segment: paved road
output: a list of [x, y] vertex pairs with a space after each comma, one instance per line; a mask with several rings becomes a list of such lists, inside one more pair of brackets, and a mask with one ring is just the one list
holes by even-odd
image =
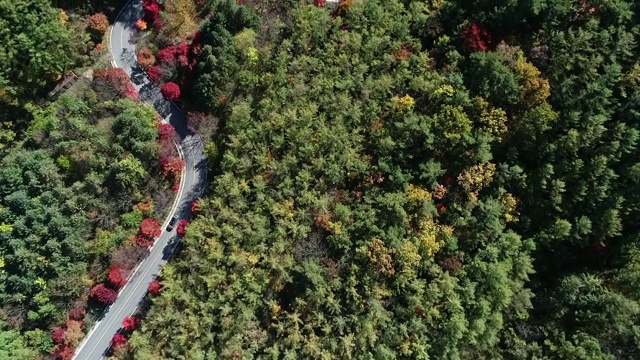
[[185, 161], [186, 167], [182, 177], [182, 184], [175, 206], [163, 225], [163, 232], [151, 249], [150, 253], [141, 263], [119, 294], [117, 299], [106, 312], [102, 318], [90, 332], [76, 351], [73, 359], [82, 360], [101, 360], [109, 347], [110, 341], [120, 328], [124, 318], [132, 313], [146, 293], [149, 284], [159, 273], [178, 241], [175, 230], [169, 232], [165, 231], [169, 219], [175, 214], [182, 218], [190, 218], [190, 204], [202, 194], [206, 185], [206, 174], [207, 166], [201, 139], [187, 128], [185, 115], [174, 103], [164, 100], [158, 89], [147, 77], [135, 60], [135, 45], [129, 42], [131, 33], [135, 31], [135, 21], [143, 16], [142, 0], [131, 0], [123, 9], [117, 18], [110, 35], [111, 52], [114, 59], [114, 66], [122, 68], [128, 73], [140, 94], [140, 100], [152, 103], [165, 120], [173, 125], [180, 137], [179, 150]]

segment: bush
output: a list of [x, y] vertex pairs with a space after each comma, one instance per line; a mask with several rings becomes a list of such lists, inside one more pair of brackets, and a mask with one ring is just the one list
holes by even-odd
[[164, 48], [158, 51], [157, 56], [158, 61], [160, 64], [167, 65], [172, 65], [174, 64], [178, 49], [174, 46], [173, 45]]
[[147, 73], [151, 81], [155, 82], [156, 83], [161, 79], [163, 75], [163, 71], [161, 67], [157, 65], [154, 65], [147, 69]]
[[160, 294], [161, 288], [162, 287], [160, 283], [157, 279], [154, 279], [150, 284], [148, 288], [148, 292], [152, 295], [156, 296]]
[[90, 296], [95, 299], [101, 303], [105, 305], [109, 305], [114, 303], [117, 298], [117, 292], [114, 290], [105, 286], [105, 284], [101, 283], [92, 288], [90, 292]]
[[102, 13], [97, 13], [90, 16], [88, 23], [88, 27], [90, 31], [94, 36], [101, 41], [102, 38], [108, 29], [109, 23], [108, 19], [106, 15]]
[[117, 266], [112, 266], [108, 274], [108, 280], [111, 285], [115, 288], [120, 288], [126, 284], [126, 280], [122, 275], [122, 274], [120, 270]]
[[145, 14], [145, 18], [147, 22], [148, 23], [152, 23], [156, 20], [160, 18], [160, 10], [161, 12], [160, 6], [156, 0], [145, 0], [143, 4], [143, 9]]
[[158, 131], [159, 139], [160, 141], [171, 142], [174, 138], [176, 136], [176, 132], [174, 127], [171, 124], [167, 123], [163, 123], [158, 127]]
[[145, 70], [149, 68], [155, 64], [155, 57], [153, 54], [152, 50], [148, 48], [143, 48], [145, 49], [140, 50], [137, 55], [137, 61], [140, 66]]
[[99, 101], [113, 100], [116, 98], [128, 97], [134, 100], [138, 100], [138, 94], [130, 80], [130, 78], [124, 70], [120, 68], [110, 68], [108, 69], [97, 69], [93, 71], [93, 75], [92, 88], [96, 91]]
[[144, 219], [140, 225], [139, 234], [145, 237], [150, 240], [158, 237], [161, 233], [161, 229], [160, 225], [156, 220], [149, 218]]
[[185, 219], [181, 219], [178, 224], [176, 231], [178, 236], [181, 238], [186, 234], [186, 229], [189, 223], [189, 221]]
[[181, 95], [181, 93], [179, 85], [173, 82], [169, 82], [164, 84], [161, 88], [161, 92], [166, 99], [171, 101], [175, 101], [179, 99]]

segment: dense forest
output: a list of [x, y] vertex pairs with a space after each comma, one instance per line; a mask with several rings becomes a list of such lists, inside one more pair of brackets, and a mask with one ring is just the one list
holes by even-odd
[[[27, 360], [46, 358], [70, 359], [74, 350], [106, 305], [112, 303], [132, 270], [145, 255], [160, 224], [154, 218], [163, 218], [173, 202], [176, 176], [182, 170], [173, 142], [175, 133], [171, 126], [159, 123], [159, 117], [152, 107], [137, 101], [138, 94], [123, 70], [104, 67], [104, 36], [110, 22], [104, 13], [68, 12], [52, 7], [49, 1], [0, 1], [0, 150], [2, 157], [0, 161], [0, 359]], [[81, 76], [65, 76], [70, 71], [78, 72]], [[65, 83], [65, 87], [55, 87], [56, 83]]]
[[[119, 337], [114, 358], [147, 360], [164, 359], [640, 359], [640, 5], [633, 0], [422, 0], [259, 1], [255, 0], [144, 0], [145, 17], [138, 22], [138, 61], [166, 98], [177, 101], [190, 115], [190, 125], [203, 136], [211, 174], [207, 195], [194, 206], [195, 220], [181, 225], [182, 247], [154, 287], [151, 309], [128, 339]], [[155, 112], [138, 102], [126, 78], [115, 70], [93, 70], [93, 80], [51, 101], [42, 97], [65, 70], [101, 60], [95, 55], [105, 19], [96, 15], [81, 17], [81, 7], [66, 14], [43, 0], [37, 1], [46, 17], [22, 19], [27, 1], [0, 1], [0, 152], [0, 358], [29, 359], [49, 353], [64, 359], [90, 326], [83, 313], [105, 302], [122, 281], [112, 270], [129, 268], [144, 252], [146, 231], [167, 201], [176, 166], [169, 166], [171, 130], [158, 124]], [[19, 60], [34, 43], [42, 54], [32, 63]], [[88, 30], [83, 38], [71, 29], [83, 20]]]
[[184, 77], [182, 96], [219, 119], [220, 130], [212, 139], [216, 145], [210, 159], [215, 173], [208, 196], [199, 203], [200, 216], [188, 226], [179, 258], [166, 267], [161, 290], [141, 328], [128, 342], [134, 359], [356, 358], [361, 359], [638, 359], [640, 344], [639, 154], [640, 64], [638, 60], [638, 5], [633, 1], [445, 1], [347, 0], [334, 4], [322, 1], [307, 2], [209, 1], [193, 45], [200, 49], [191, 74]]

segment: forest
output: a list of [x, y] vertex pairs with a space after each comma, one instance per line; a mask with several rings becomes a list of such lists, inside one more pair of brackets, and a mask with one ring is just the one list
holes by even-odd
[[[154, 285], [150, 308], [133, 331], [114, 344], [114, 359], [567, 359], [601, 360], [640, 359], [640, 3], [630, 0], [340, 0], [336, 2], [321, 0], [144, 0], [145, 15], [138, 23], [138, 61], [164, 93], [190, 114], [190, 125], [204, 137], [210, 177], [206, 195], [193, 206], [194, 220], [182, 226], [181, 248]], [[92, 81], [51, 101], [43, 98], [61, 72], [101, 59], [95, 54], [99, 19], [87, 12], [88, 32], [83, 41], [71, 28], [84, 7], [69, 10], [69, 24], [59, 21], [60, 9], [38, 0], [49, 19], [38, 21], [20, 18], [21, 2], [0, 1], [0, 30], [7, 24], [20, 33], [31, 26], [43, 29], [17, 41], [0, 31], [0, 52], [14, 57], [0, 63], [2, 169], [0, 179], [0, 358], [65, 357], [90, 326], [75, 310], [93, 312], [121, 282], [110, 270], [126, 268], [140, 257], [155, 219], [161, 219], [178, 167], [169, 165], [171, 130], [158, 124], [155, 113], [140, 102], [115, 69], [95, 69]], [[22, 50], [42, 42], [40, 63], [18, 62]], [[72, 53], [54, 46], [65, 40]]]

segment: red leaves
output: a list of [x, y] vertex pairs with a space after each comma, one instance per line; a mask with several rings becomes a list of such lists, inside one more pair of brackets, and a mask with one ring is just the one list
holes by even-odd
[[120, 288], [126, 284], [126, 280], [125, 277], [124, 279], [120, 270], [117, 266], [112, 266], [108, 274], [108, 280], [111, 285], [115, 288]]
[[181, 95], [180, 86], [173, 82], [169, 82], [164, 84], [161, 88], [161, 92], [166, 99], [172, 101], [178, 100]]
[[158, 129], [159, 140], [161, 141], [165, 141], [169, 142], [173, 140], [173, 139], [176, 134], [175, 128], [170, 124], [166, 123], [161, 123]]
[[159, 295], [162, 287], [160, 283], [157, 279], [154, 279], [150, 284], [148, 288], [148, 292], [152, 295], [157, 296]]
[[164, 27], [164, 23], [162, 19], [162, 18], [159, 17], [155, 20], [154, 20], [152, 25], [154, 29], [159, 30], [163, 28]]
[[147, 48], [143, 48], [145, 49], [140, 50], [137, 55], [137, 61], [140, 66], [145, 70], [149, 68], [155, 64], [155, 58], [151, 49]]
[[325, 6], [326, 2], [326, 0], [314, 0], [314, 5], [317, 7], [321, 8]]
[[122, 323], [124, 329], [128, 331], [132, 331], [135, 330], [138, 325], [139, 321], [137, 318], [130, 316], [126, 316]]
[[97, 69], [93, 71], [93, 85], [95, 90], [101, 93], [105, 98], [110, 99], [113, 97], [112, 93], [122, 97], [129, 97], [135, 100], [138, 100], [138, 94], [130, 80], [130, 78], [124, 70], [120, 68], [110, 68], [108, 69]]
[[53, 331], [51, 336], [53, 341], [57, 344], [61, 344], [64, 343], [65, 339], [65, 329], [60, 327], [58, 327]]
[[194, 216], [198, 215], [200, 211], [199, 204], [200, 199], [196, 199], [192, 204], [190, 210], [193, 216]]
[[85, 310], [84, 306], [77, 306], [69, 311], [69, 318], [70, 318], [74, 320], [79, 320], [79, 321], [83, 320], [86, 314], [86, 310]]
[[143, 8], [145, 15], [145, 19], [146, 19], [148, 23], [152, 23], [156, 20], [160, 18], [160, 13], [161, 11], [160, 6], [156, 0], [145, 0], [143, 4]]
[[161, 235], [161, 230], [160, 225], [155, 219], [147, 218], [142, 221], [140, 225], [139, 234], [144, 236], [149, 239], [154, 239]]
[[159, 63], [167, 65], [173, 64], [175, 60], [175, 58], [177, 54], [177, 50], [176, 46], [168, 46], [158, 51], [157, 56]]
[[187, 226], [189, 225], [189, 221], [185, 219], [181, 219], [178, 224], [177, 227], [176, 231], [178, 236], [182, 238], [185, 235]]
[[109, 305], [114, 303], [117, 297], [117, 292], [114, 290], [107, 287], [102, 283], [93, 287], [90, 292], [90, 296], [105, 305]]
[[165, 176], [174, 179], [178, 179], [185, 164], [184, 161], [178, 157], [172, 156], [165, 158], [160, 159], [160, 165]]
[[52, 354], [56, 354], [59, 360], [72, 360], [73, 358], [74, 352], [74, 348], [66, 345], [56, 345], [52, 351]]
[[479, 51], [483, 52], [488, 50], [488, 46], [492, 41], [490, 36], [486, 30], [482, 27], [476, 23], [472, 23], [464, 27], [462, 34], [462, 38], [465, 44], [471, 51], [475, 52]]
[[102, 13], [97, 13], [89, 16], [88, 26], [91, 32], [95, 35], [101, 38], [105, 34], [107, 29], [108, 29], [109, 23], [108, 19], [106, 15]]
[[110, 344], [111, 344], [112, 347], [116, 349], [124, 345], [128, 342], [128, 340], [124, 335], [120, 334], [115, 334], [112, 339]]
[[137, 235], [134, 239], [136, 244], [140, 247], [143, 248], [148, 248], [153, 245], [153, 240], [151, 240], [146, 237], [141, 235]]
[[147, 73], [149, 77], [152, 81], [157, 83], [163, 75], [163, 71], [161, 67], [157, 65], [153, 66], [152, 66], [147, 69]]

